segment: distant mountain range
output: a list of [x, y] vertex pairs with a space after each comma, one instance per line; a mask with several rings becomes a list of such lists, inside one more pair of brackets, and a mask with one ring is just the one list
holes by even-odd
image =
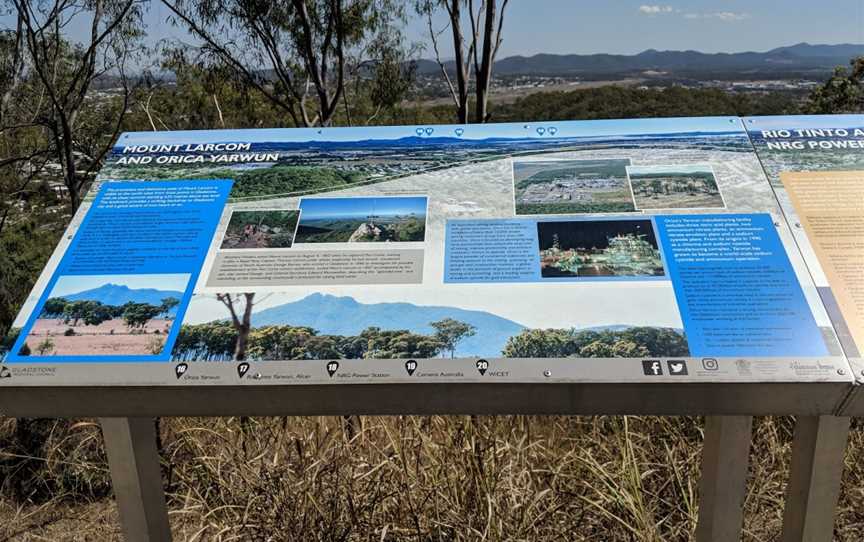
[[323, 334], [344, 335], [356, 335], [370, 327], [378, 327], [384, 330], [396, 330], [403, 329], [420, 334], [432, 334], [436, 331], [428, 324], [446, 318], [452, 318], [474, 326], [478, 329], [475, 335], [460, 342], [456, 351], [457, 356], [480, 356], [491, 357], [500, 356], [508, 338], [524, 330], [523, 325], [487, 312], [461, 309], [442, 306], [420, 306], [408, 303], [385, 303], [363, 304], [350, 297], [340, 297], [316, 293], [297, 301], [262, 310], [252, 315], [252, 326], [279, 325], [308, 326]]
[[[713, 73], [744, 73], [751, 72], [761, 75], [807, 72], [824, 72], [838, 65], [846, 65], [853, 57], [864, 54], [864, 44], [815, 45], [800, 43], [792, 46], [776, 48], [766, 52], [706, 53], [691, 50], [685, 51], [661, 51], [650, 49], [634, 55], [592, 54], [588, 55], [566, 54], [539, 54], [531, 56], [512, 56], [497, 60], [494, 65], [494, 75], [499, 76], [534, 75], [565, 76], [617, 75], [651, 72], [666, 72], [679, 75], [702, 76]], [[431, 60], [419, 60], [418, 73], [430, 75], [440, 70], [437, 63]], [[449, 71], [453, 69], [453, 61], [446, 63]]]
[[[119, 306], [129, 302], [154, 304], [159, 306], [164, 298], [173, 297], [179, 300], [183, 298], [183, 292], [177, 291], [150, 289], [131, 289], [127, 286], [108, 283], [96, 288], [64, 296], [62, 297], [68, 301], [89, 300], [98, 301], [105, 305]], [[176, 307], [172, 310], [172, 314], [176, 314]]]

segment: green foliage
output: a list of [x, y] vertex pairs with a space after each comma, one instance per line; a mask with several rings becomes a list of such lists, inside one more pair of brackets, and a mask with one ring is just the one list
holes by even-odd
[[123, 312], [122, 317], [127, 326], [131, 328], [142, 328], [152, 319], [156, 318], [162, 311], [162, 306], [156, 306], [145, 303], [127, 303]]
[[508, 340], [503, 352], [505, 357], [581, 357], [586, 358], [609, 357], [641, 357], [650, 356], [673, 357], [690, 355], [686, 338], [683, 334], [668, 328], [644, 327], [632, 327], [621, 330], [601, 330], [603, 331], [550, 329], [542, 330], [526, 330]]
[[555, 203], [516, 203], [516, 213], [521, 215], [528, 214], [559, 214], [582, 213], [598, 213], [631, 212], [634, 210], [632, 203], [621, 201], [610, 201], [606, 202], [577, 202]]
[[532, 94], [508, 104], [501, 104], [493, 108], [492, 116], [496, 122], [522, 122], [546, 120], [564, 120], [724, 115], [762, 115], [795, 113], [799, 109], [795, 95], [779, 93], [756, 95], [726, 92], [713, 89], [689, 89], [681, 87], [672, 87], [661, 89], [643, 89], [630, 87], [604, 86], [596, 88], [562, 92], [545, 92]]
[[[438, 337], [412, 333], [406, 330], [382, 330], [372, 326], [356, 336], [320, 335], [309, 327], [282, 325], [271, 325], [252, 329], [248, 336], [247, 360], [299, 360], [376, 358], [385, 359], [415, 357], [423, 358], [436, 357], [444, 347]], [[228, 321], [199, 324], [182, 326], [172, 353], [174, 359], [179, 361], [202, 360], [228, 360], [232, 358], [238, 334]]]
[[864, 108], [864, 57], [858, 57], [850, 61], [851, 70], [841, 67], [836, 68], [831, 78], [812, 92], [805, 107], [805, 112], [811, 114], [861, 113]]
[[435, 337], [445, 350], [449, 350], [451, 358], [455, 357], [455, 350], [458, 343], [467, 338], [475, 335], [477, 330], [475, 326], [450, 318], [446, 318], [429, 324], [436, 329]]
[[50, 354], [55, 349], [55, 344], [52, 338], [48, 337], [41, 341], [36, 347], [36, 351], [38, 355], [43, 356]]

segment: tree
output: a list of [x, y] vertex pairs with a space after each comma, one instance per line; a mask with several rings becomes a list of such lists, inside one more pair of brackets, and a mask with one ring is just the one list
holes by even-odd
[[[468, 123], [469, 111], [470, 80], [473, 69], [475, 100], [474, 122], [482, 123], [489, 121], [488, 98], [492, 82], [492, 73], [494, 62], [501, 44], [504, 14], [509, 0], [500, 0], [500, 12], [498, 8], [498, 0], [481, 0], [475, 12], [473, 0], [420, 0], [414, 4], [419, 15], [426, 16], [429, 34], [436, 58], [455, 105], [458, 122]], [[454, 57], [453, 69], [456, 80], [455, 85], [448, 72], [448, 68], [443, 60], [439, 45], [439, 37], [449, 28], [451, 32]], [[448, 24], [444, 29], [436, 31], [433, 25], [433, 14], [442, 8], [447, 12]], [[463, 30], [466, 13], [468, 28]]]
[[43, 306], [41, 318], [42, 317], [50, 318], [62, 316], [68, 303], [68, 302], [65, 298], [59, 297], [55, 297], [47, 299]]
[[476, 334], [477, 330], [475, 326], [450, 318], [446, 318], [429, 324], [436, 329], [435, 338], [441, 343], [442, 347], [450, 352], [450, 357], [454, 359], [456, 347], [461, 341]]
[[171, 314], [172, 310], [180, 304], [180, 300], [174, 297], [168, 297], [161, 300], [161, 303], [159, 307], [160, 311], [159, 315], [168, 318]]
[[36, 347], [36, 351], [39, 356], [44, 356], [54, 351], [55, 345], [54, 341], [49, 336], [39, 343]]
[[216, 297], [229, 311], [231, 319], [231, 323], [237, 334], [233, 357], [237, 361], [244, 361], [247, 356], [247, 347], [250, 333], [252, 328], [251, 323], [251, 316], [254, 304], [253, 304], [255, 293], [232, 294], [228, 293], [224, 294], [217, 294]]
[[[56, 0], [45, 2], [37, 0], [11, 0], [19, 19], [17, 27], [22, 36], [20, 67], [11, 71], [30, 77], [42, 93], [44, 106], [31, 115], [31, 124], [46, 130], [48, 145], [47, 152], [58, 161], [73, 210], [79, 205], [82, 193], [120, 132], [122, 120], [128, 108], [133, 89], [126, 75], [127, 62], [140, 51], [138, 44], [142, 35], [141, 13], [146, 0]], [[86, 134], [85, 121], [90, 90], [96, 79], [114, 76], [121, 89], [121, 105], [109, 118], [109, 126], [99, 126], [98, 136], [91, 140], [84, 154], [85, 146], [80, 145]], [[82, 43], [71, 44], [63, 34], [71, 24], [85, 24], [88, 31]], [[82, 154], [86, 165], [78, 165]]]
[[815, 114], [858, 113], [864, 110], [864, 56], [859, 56], [850, 61], [851, 70], [840, 66], [836, 68], [832, 77], [822, 85], [812, 91], [804, 108], [806, 113]]
[[174, 13], [173, 22], [184, 27], [202, 42], [198, 54], [203, 64], [224, 66], [232, 71], [237, 79], [259, 92], [291, 116], [295, 126], [329, 125], [342, 102], [350, 119], [346, 86], [348, 76], [361, 77], [360, 68], [377, 60], [366, 57], [368, 53], [377, 50], [370, 44], [383, 36], [400, 32], [392, 24], [404, 18], [402, 6], [392, 0], [293, 0], [282, 2], [263, 2], [256, 0], [233, 0], [222, 2], [212, 2], [208, 0], [161, 0]]
[[124, 305], [124, 309], [122, 317], [127, 326], [133, 329], [138, 328], [144, 328], [149, 321], [159, 315], [161, 311], [161, 307], [152, 305], [147, 303], [138, 303], [132, 302]]

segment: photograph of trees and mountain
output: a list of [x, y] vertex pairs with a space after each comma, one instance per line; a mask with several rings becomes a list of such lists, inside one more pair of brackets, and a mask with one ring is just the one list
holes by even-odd
[[295, 240], [299, 243], [410, 242], [424, 242], [427, 201], [425, 196], [413, 197], [361, 197], [339, 198], [304, 198], [300, 203], [301, 216]]
[[221, 249], [274, 248], [288, 248], [292, 246], [300, 214], [299, 210], [269, 210], [241, 211], [235, 210], [232, 214], [221, 244]]
[[678, 165], [662, 166], [627, 166], [627, 172], [637, 209], [643, 210], [657, 209], [726, 208], [716, 178], [710, 165]]
[[51, 356], [156, 355], [162, 353], [190, 275], [186, 274], [171, 275], [158, 274], [152, 275], [100, 276], [63, 276], [59, 278], [28, 334], [25, 342], [20, 351], [22, 355]]
[[554, 214], [624, 212], [634, 211], [633, 199], [627, 185], [626, 167], [630, 165], [630, 158], [624, 159], [583, 160], [551, 160], [537, 161], [513, 160], [513, 167], [516, 214]]
[[651, 220], [637, 220], [553, 221], [537, 223], [542, 278], [573, 277], [664, 276], [664, 269]]

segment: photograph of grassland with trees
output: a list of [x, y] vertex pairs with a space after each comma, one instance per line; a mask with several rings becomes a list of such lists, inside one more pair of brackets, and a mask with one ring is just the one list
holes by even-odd
[[535, 161], [513, 159], [513, 167], [516, 214], [552, 214], [625, 212], [634, 211], [633, 200], [627, 185], [626, 167], [631, 163], [629, 159], [580, 160], [549, 160]]
[[299, 210], [233, 210], [221, 244], [221, 249], [276, 248], [288, 248], [292, 246], [300, 214]]
[[19, 353], [34, 356], [76, 356], [157, 355], [163, 352], [167, 336], [174, 324], [177, 309], [189, 279], [189, 274], [173, 275], [148, 275], [102, 276], [60, 276], [29, 331]]
[[626, 169], [637, 210], [659, 209], [670, 209], [725, 208], [725, 204], [720, 191], [714, 171], [710, 165], [681, 165], [629, 166]]

